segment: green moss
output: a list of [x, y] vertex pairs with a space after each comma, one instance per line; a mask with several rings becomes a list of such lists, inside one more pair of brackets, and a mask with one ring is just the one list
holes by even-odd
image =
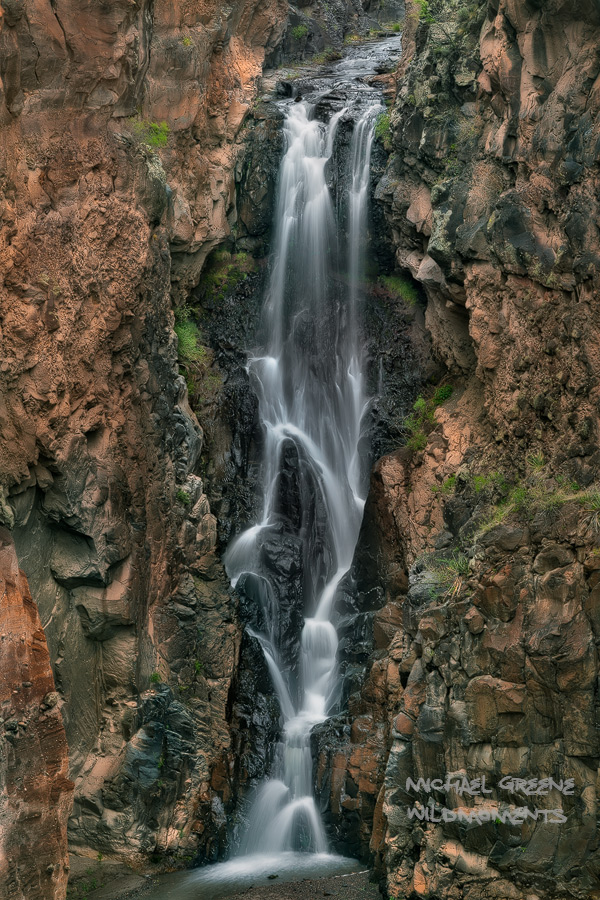
[[142, 142], [151, 148], [156, 149], [165, 147], [168, 143], [170, 132], [169, 124], [165, 120], [159, 123], [135, 118], [129, 120], [134, 135]]
[[417, 305], [419, 298], [418, 290], [415, 283], [399, 276], [384, 276], [379, 279], [382, 286], [394, 297], [402, 300], [411, 306]]
[[390, 152], [392, 148], [392, 139], [390, 117], [390, 112], [381, 112], [377, 118], [375, 124], [375, 136], [383, 145], [386, 150]]

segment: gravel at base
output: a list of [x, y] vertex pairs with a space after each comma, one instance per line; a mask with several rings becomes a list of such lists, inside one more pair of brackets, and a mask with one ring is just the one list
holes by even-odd
[[240, 893], [230, 895], [229, 900], [319, 900], [323, 897], [329, 897], [340, 900], [382, 900], [377, 884], [369, 883], [369, 872], [352, 874], [277, 884], [276, 880], [266, 885], [255, 886]]

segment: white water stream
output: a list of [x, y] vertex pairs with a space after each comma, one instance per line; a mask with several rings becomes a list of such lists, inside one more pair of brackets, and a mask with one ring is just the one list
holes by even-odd
[[[336, 659], [338, 644], [334, 605], [336, 590], [351, 565], [361, 523], [366, 490], [361, 465], [361, 429], [369, 401], [365, 394], [361, 325], [361, 287], [367, 232], [371, 152], [376, 117], [381, 110], [378, 92], [363, 81], [377, 66], [399, 57], [400, 37], [351, 50], [347, 57], [325, 72], [307, 101], [286, 103], [285, 150], [280, 169], [271, 276], [263, 312], [263, 348], [249, 360], [248, 368], [259, 402], [259, 416], [264, 435], [259, 514], [255, 523], [233, 541], [224, 559], [232, 584], [243, 588], [245, 579], [252, 579], [252, 595], [260, 608], [260, 630], [249, 631], [262, 648], [281, 711], [282, 735], [273, 771], [256, 793], [237, 857], [226, 863], [163, 879], [157, 898], [214, 900], [273, 876], [284, 880], [355, 871], [358, 863], [330, 853], [325, 832], [312, 792], [311, 729], [332, 713], [340, 690]], [[284, 458], [294, 457], [297, 475], [297, 540], [302, 544], [302, 630], [291, 661], [280, 620], [281, 576], [276, 584], [265, 558], [291, 527], [281, 507], [281, 486]], [[345, 187], [337, 210], [328, 187], [328, 170], [335, 158], [338, 178]], [[351, 145], [339, 158], [336, 134], [351, 121]], [[316, 119], [319, 102], [334, 94], [327, 123]], [[291, 573], [290, 590], [299, 580]], [[347, 99], [339, 103], [338, 87]], [[337, 160], [346, 158], [344, 173]]]
[[[259, 400], [259, 416], [265, 435], [263, 467], [263, 501], [261, 518], [231, 545], [224, 560], [233, 585], [249, 573], [262, 582], [264, 633], [255, 635], [262, 646], [280, 704], [283, 720], [282, 752], [275, 774], [257, 792], [241, 853], [278, 853], [297, 850], [327, 851], [327, 840], [312, 794], [311, 728], [327, 718], [337, 693], [336, 660], [338, 641], [332, 609], [337, 586], [350, 567], [358, 536], [365, 498], [359, 454], [362, 421], [366, 409], [359, 321], [359, 304], [374, 123], [381, 106], [373, 103], [357, 111], [346, 107], [335, 113], [326, 125], [316, 120], [308, 102], [291, 103], [285, 122], [286, 150], [281, 167], [273, 269], [264, 311], [268, 337], [264, 353], [249, 360], [249, 369]], [[309, 492], [317, 490], [326, 513], [326, 537], [309, 548], [311, 572], [305, 574], [304, 607], [299, 684], [295, 685], [282, 661], [277, 641], [276, 612], [262, 559], [262, 545], [278, 523], [278, 489], [283, 451], [292, 444]], [[341, 297], [333, 268], [338, 261], [337, 219], [326, 181], [326, 167], [334, 151], [336, 130], [343, 117], [356, 115], [350, 152], [347, 259], [348, 288]]]

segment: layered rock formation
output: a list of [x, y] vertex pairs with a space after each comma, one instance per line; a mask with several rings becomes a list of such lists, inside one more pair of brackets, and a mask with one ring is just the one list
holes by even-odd
[[[235, 237], [240, 248], [263, 254], [268, 243], [268, 168], [276, 154], [278, 121], [262, 108], [254, 111], [255, 155], [241, 160], [244, 118], [254, 99], [265, 56], [276, 61], [286, 27], [285, 52], [299, 57], [325, 46], [330, 4], [297, 4], [290, 21], [284, 0], [86, 3], [0, 0], [0, 329], [0, 519], [10, 528], [46, 633], [58, 693], [54, 694], [38, 619], [14, 557], [5, 549], [10, 645], [11, 671], [0, 760], [5, 856], [0, 865], [9, 896], [61, 897], [65, 886], [64, 822], [70, 798], [60, 717], [65, 723], [75, 798], [70, 841], [82, 852], [145, 860], [151, 852], [207, 861], [222, 852], [235, 786], [259, 773], [245, 737], [260, 716], [273, 729], [277, 718], [258, 648], [242, 644], [238, 613], [216, 554], [217, 531], [200, 474], [203, 436], [178, 367], [173, 305], [185, 311], [210, 250]], [[413, 416], [412, 448], [384, 457], [376, 467], [355, 566], [340, 603], [350, 719], [341, 717], [315, 735], [318, 789], [341, 848], [376, 858], [391, 895], [458, 898], [596, 896], [600, 863], [596, 832], [598, 575], [598, 419], [599, 401], [597, 170], [600, 13], [596, 2], [409, 1], [397, 100], [391, 116], [393, 154], [377, 192], [389, 222], [398, 268], [420, 282], [426, 299], [425, 330], [410, 310], [399, 326], [402, 359], [384, 360], [383, 371], [406, 363], [425, 372], [429, 345], [453, 393], [451, 400]], [[537, 797], [535, 806], [565, 808], [567, 824], [409, 823], [406, 808], [428, 798], [406, 791], [406, 778], [435, 777], [448, 771], [496, 782], [504, 775], [574, 779], [575, 794]], [[15, 808], [33, 791], [15, 763], [20, 755], [41, 765], [26, 838]], [[218, 468], [245, 451], [235, 425], [220, 428]], [[338, 45], [348, 21], [364, 21], [365, 6], [348, 2], [334, 15]], [[16, 840], [43, 842], [47, 856], [19, 861]], [[437, 806], [473, 805], [473, 800], [437, 791]], [[496, 793], [493, 800], [534, 808], [522, 790], [517, 797]], [[264, 759], [273, 730], [248, 739]], [[230, 381], [229, 417], [238, 420], [237, 387]], [[212, 486], [223, 520], [232, 498]], [[253, 407], [244, 394], [244, 429], [251, 430]]]
[[21, 566], [25, 569], [46, 631], [69, 742], [70, 772], [77, 785], [70, 841], [84, 852], [120, 855], [136, 861], [155, 851], [212, 859], [219, 851], [225, 827], [224, 806], [230, 796], [228, 698], [239, 645], [239, 630], [224, 574], [215, 556], [216, 529], [197, 470], [203, 434], [188, 404], [185, 382], [178, 370], [172, 307], [195, 284], [208, 251], [228, 234], [236, 214], [232, 189], [237, 138], [265, 59], [285, 28], [287, 7], [281, 0], [243, 0], [225, 7], [215, 2], [78, 4], [2, 2], [0, 53], [2, 148], [0, 152], [1, 191], [2, 381], [0, 456], [3, 522], [12, 529]]
[[[421, 283], [427, 299], [425, 318], [434, 353], [446, 370], [444, 383], [455, 388], [451, 399], [436, 406], [427, 387], [408, 425], [409, 447], [382, 459], [374, 471], [370, 503], [377, 511], [367, 550], [379, 564], [363, 603], [384, 606], [375, 617], [376, 652], [362, 696], [363, 709], [372, 698], [374, 682], [380, 686], [379, 709], [394, 703], [394, 716], [381, 733], [390, 750], [370, 841], [392, 896], [490, 898], [591, 897], [599, 892], [597, 690], [597, 599], [600, 358], [598, 351], [596, 185], [600, 119], [598, 46], [600, 23], [598, 4], [479, 2], [441, 2], [409, 3], [398, 97], [391, 118], [392, 158], [377, 192], [390, 220], [398, 267]], [[407, 788], [406, 778], [444, 778], [448, 772], [487, 780], [491, 795]], [[571, 794], [555, 789], [532, 795], [523, 783], [511, 792], [497, 788], [502, 777], [573, 779]], [[512, 825], [504, 816], [516, 808], [559, 809], [566, 820], [553, 825], [541, 814]], [[443, 808], [483, 813], [470, 824], [439, 821]], [[429, 805], [436, 822], [409, 820], [408, 807]], [[370, 742], [355, 734], [352, 766]], [[338, 757], [336, 779], [342, 784], [349, 766]], [[356, 806], [350, 792], [341, 803]]]
[[1, 528], [0, 534], [0, 892], [6, 900], [28, 900], [33, 897], [61, 900], [65, 897], [68, 868], [66, 845], [67, 820], [72, 806], [73, 784], [68, 777], [68, 752], [59, 696], [55, 689], [47, 644], [36, 605], [31, 596], [24, 573], [19, 570], [13, 543], [7, 529]]

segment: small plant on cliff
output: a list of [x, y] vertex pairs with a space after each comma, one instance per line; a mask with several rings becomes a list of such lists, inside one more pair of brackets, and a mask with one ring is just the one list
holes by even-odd
[[187, 47], [193, 46], [193, 41], [191, 37], [187, 36], [186, 36], [182, 38], [182, 44]]
[[315, 65], [322, 65], [342, 58], [342, 54], [337, 50], [331, 47], [327, 47], [320, 53], [316, 54], [311, 58], [310, 62]]
[[179, 489], [176, 494], [176, 498], [178, 502], [180, 502], [183, 506], [187, 507], [191, 504], [191, 499], [189, 493], [183, 489]]
[[201, 287], [209, 300], [220, 302], [225, 298], [226, 294], [248, 278], [251, 273], [255, 271], [256, 265], [254, 259], [246, 252], [232, 253], [221, 250], [212, 253], [208, 261], [201, 283]]
[[200, 344], [201, 336], [197, 325], [190, 320], [186, 320], [175, 323], [175, 329], [178, 339], [178, 352], [180, 360], [184, 363], [197, 362], [201, 361], [204, 357], [206, 352], [205, 348]]
[[538, 471], [544, 468], [545, 462], [544, 457], [542, 453], [536, 453], [538, 454], [533, 454], [528, 457], [527, 461], [531, 469]]
[[196, 659], [194, 663], [195, 669], [196, 674], [199, 675], [203, 672], [204, 666], [202, 662], [200, 660]]
[[416, 306], [419, 299], [419, 294], [415, 283], [399, 276], [385, 276], [380, 278], [380, 282], [391, 295], [396, 298], [401, 299], [410, 306]]
[[426, 399], [422, 396], [418, 397], [413, 406], [413, 413], [406, 418], [404, 424], [409, 433], [409, 437], [407, 441], [407, 447], [414, 451], [419, 451], [424, 449], [427, 443], [427, 436], [426, 427], [428, 431], [435, 422], [435, 409], [449, 399], [453, 392], [452, 385], [442, 385], [436, 389], [432, 397]]
[[596, 491], [587, 495], [583, 501], [584, 508], [586, 512], [586, 516], [583, 520], [586, 526], [597, 532], [600, 531], [600, 492]]
[[448, 400], [452, 396], [454, 388], [448, 383], [437, 388], [430, 402], [434, 407], [438, 407]]
[[150, 680], [151, 684], [157, 684], [161, 683], [161, 677], [159, 673], [157, 672], [153, 672], [150, 676]]
[[441, 492], [446, 495], [450, 495], [456, 490], [456, 485], [457, 475], [452, 475], [447, 478], [443, 483], [441, 487]]
[[291, 32], [292, 35], [295, 40], [299, 41], [306, 37], [308, 33], [308, 27], [304, 24], [300, 24], [293, 28]]
[[428, 24], [435, 24], [435, 19], [432, 13], [428, 0], [415, 0], [418, 13], [419, 21]]
[[390, 118], [389, 112], [381, 112], [377, 118], [375, 125], [375, 136], [383, 145], [386, 151], [390, 152], [392, 149], [392, 140]]
[[134, 118], [130, 120], [131, 127], [134, 134], [138, 139], [152, 149], [157, 149], [165, 147], [168, 143], [170, 131], [168, 123], [164, 121], [158, 123]]

